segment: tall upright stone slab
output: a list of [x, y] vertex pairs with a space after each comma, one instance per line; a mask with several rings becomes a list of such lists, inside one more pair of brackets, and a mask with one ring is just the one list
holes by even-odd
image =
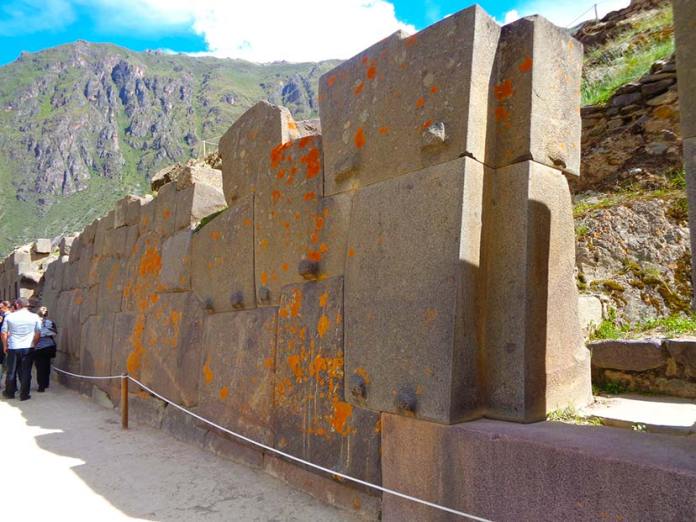
[[319, 87], [319, 98], [324, 144], [326, 191], [328, 195], [354, 188], [362, 187], [390, 178], [468, 155], [484, 161], [487, 135], [487, 99], [500, 28], [479, 6], [473, 6], [448, 17], [412, 36], [398, 32], [371, 47], [321, 77]]
[[[692, 263], [692, 286], [696, 289], [696, 8], [691, 0], [672, 0], [674, 15], [674, 21], [679, 99], [680, 119], [682, 130], [684, 153], [684, 167], [686, 172]], [[692, 297], [692, 307], [696, 309], [696, 297]]]
[[299, 136], [296, 124], [287, 108], [273, 105], [265, 101], [261, 101], [244, 113], [220, 139], [219, 149], [223, 162], [222, 170], [224, 194], [229, 205], [239, 198], [255, 192], [256, 181], [259, 174], [267, 172], [270, 166], [272, 151]]
[[[354, 405], [363, 405], [375, 410], [398, 412], [447, 423], [482, 414], [480, 348], [477, 333], [477, 301], [484, 166], [470, 158], [461, 158], [362, 189], [354, 197], [348, 242], [351, 254], [346, 261], [345, 290], [345, 338], [346, 396]], [[355, 395], [351, 382], [358, 382], [365, 393]]]

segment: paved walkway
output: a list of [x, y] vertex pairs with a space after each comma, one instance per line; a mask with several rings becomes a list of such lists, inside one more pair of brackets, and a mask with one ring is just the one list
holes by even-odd
[[140, 426], [126, 432], [121, 431], [117, 412], [103, 408], [74, 392], [54, 384], [44, 395], [33, 392], [31, 400], [25, 402], [0, 400], [0, 440], [2, 444], [2, 520], [106, 521], [117, 520], [184, 521], [332, 521], [355, 520], [350, 514], [330, 507], [262, 472], [233, 463], [181, 442], [160, 431]]

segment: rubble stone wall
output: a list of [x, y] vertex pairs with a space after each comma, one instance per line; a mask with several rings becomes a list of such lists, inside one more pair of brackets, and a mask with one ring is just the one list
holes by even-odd
[[[382, 478], [382, 420], [385, 413], [447, 426], [483, 416], [524, 423], [543, 419], [547, 411], [590, 400], [590, 368], [579, 325], [574, 278], [574, 233], [569, 188], [564, 174], [577, 175], [580, 161], [580, 92], [582, 47], [562, 30], [540, 17], [525, 18], [502, 27], [475, 5], [414, 35], [395, 33], [321, 77], [319, 91], [321, 127], [295, 122], [288, 110], [262, 101], [239, 118], [220, 141], [222, 188], [211, 172], [183, 175], [160, 185], [155, 198], [128, 197], [74, 238], [70, 249], [46, 267], [41, 297], [60, 327], [60, 366], [78, 373], [103, 375], [127, 372], [163, 395], [224, 426], [318, 464], [379, 484]], [[133, 409], [162, 427], [166, 418], [146, 395], [133, 391]], [[119, 402], [117, 382], [101, 381], [83, 390]], [[181, 427], [188, 421], [179, 418], [169, 423]]]

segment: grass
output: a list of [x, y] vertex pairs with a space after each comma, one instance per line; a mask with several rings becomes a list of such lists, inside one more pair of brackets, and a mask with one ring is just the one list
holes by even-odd
[[569, 424], [598, 426], [602, 425], [601, 419], [594, 417], [587, 417], [579, 414], [574, 407], [570, 406], [568, 407], [550, 412], [547, 416], [547, 421], [561, 422]]
[[585, 56], [586, 72], [582, 88], [582, 102], [584, 106], [606, 103], [618, 88], [641, 77], [648, 72], [655, 61], [667, 58], [674, 52], [674, 42], [669, 30], [673, 21], [671, 6], [667, 6], [656, 15], [639, 21], [612, 41], [590, 52]]
[[648, 332], [655, 332], [667, 337], [679, 336], [687, 334], [696, 334], [696, 313], [687, 314], [681, 313], [673, 314], [668, 316], [652, 318], [632, 323], [619, 320], [615, 309], [610, 309], [608, 313], [608, 317], [602, 321], [590, 335], [590, 340], [614, 340], [624, 338], [638, 337]]

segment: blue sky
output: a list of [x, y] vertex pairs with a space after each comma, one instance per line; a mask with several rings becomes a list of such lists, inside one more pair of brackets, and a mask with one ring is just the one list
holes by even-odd
[[[135, 50], [158, 49], [240, 58], [262, 62], [278, 60], [300, 61], [330, 58], [347, 58], [397, 29], [418, 30], [470, 5], [471, 0], [174, 0], [0, 0], [0, 65], [14, 61], [21, 51], [35, 51], [80, 39], [97, 42], [109, 42]], [[559, 25], [568, 25], [598, 0], [477, 0], [485, 10], [501, 22], [540, 12]], [[600, 14], [628, 5], [629, 0], [602, 0], [599, 6]], [[594, 15], [590, 11], [584, 18]]]

